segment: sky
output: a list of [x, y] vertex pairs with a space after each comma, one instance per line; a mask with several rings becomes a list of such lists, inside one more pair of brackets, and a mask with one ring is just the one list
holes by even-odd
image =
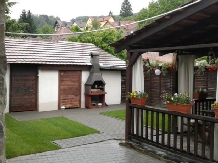
[[[57, 15], [63, 21], [69, 21], [73, 18], [75, 18], [79, 16], [107, 16], [111, 10], [114, 16], [115, 15], [119, 15], [121, 7], [121, 5], [124, 0], [108, 0], [110, 1], [102, 0], [50, 0], [8, 0], [12, 2], [18, 2], [11, 9], [11, 15], [10, 15], [12, 19], [18, 19], [23, 10], [27, 10], [26, 11], [30, 10], [32, 14], [45, 14], [49, 16], [52, 15], [56, 17]], [[129, 0], [133, 10], [133, 14], [139, 12], [142, 8], [146, 8], [148, 5], [152, 0]]]

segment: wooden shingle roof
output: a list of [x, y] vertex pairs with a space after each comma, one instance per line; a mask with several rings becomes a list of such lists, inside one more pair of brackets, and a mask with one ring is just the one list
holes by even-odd
[[89, 57], [90, 52], [96, 52], [100, 53], [99, 60], [101, 68], [110, 69], [125, 69], [126, 65], [125, 61], [121, 60], [118, 58], [110, 54], [90, 43], [83, 43], [63, 41], [49, 41], [32, 39], [12, 38], [5, 38], [5, 42], [6, 52], [7, 63], [11, 64], [18, 63], [30, 64], [61, 65], [91, 65], [90, 60], [90, 55]]

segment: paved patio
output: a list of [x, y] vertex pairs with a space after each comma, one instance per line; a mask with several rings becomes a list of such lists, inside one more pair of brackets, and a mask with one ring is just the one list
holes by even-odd
[[124, 121], [106, 116], [100, 114], [100, 112], [106, 111], [119, 110], [124, 109], [126, 105], [122, 104], [120, 105], [112, 105], [104, 108], [92, 109], [85, 109], [81, 108], [77, 109], [67, 109], [63, 111], [61, 110], [57, 111], [43, 112], [30, 111], [26, 112], [14, 112], [9, 114], [17, 119], [22, 121], [43, 118], [62, 116], [62, 115], [68, 118], [81, 123], [88, 126], [96, 129], [101, 132], [98, 134], [93, 134], [76, 138], [67, 139], [54, 141], [54, 143], [61, 147], [62, 149], [53, 151], [49, 151], [41, 153], [18, 157], [7, 160], [7, 163], [33, 163], [37, 162], [44, 163], [54, 163], [58, 162], [69, 163], [102, 163], [104, 162], [111, 163], [159, 163], [164, 162], [157, 159], [141, 153], [129, 148], [119, 145], [119, 144], [124, 138], [124, 132], [125, 126]]

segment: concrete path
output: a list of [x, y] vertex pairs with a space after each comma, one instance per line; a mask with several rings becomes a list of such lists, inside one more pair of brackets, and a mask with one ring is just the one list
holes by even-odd
[[62, 115], [70, 119], [81, 123], [88, 126], [96, 129], [101, 132], [98, 134], [93, 134], [76, 138], [67, 139], [54, 141], [54, 143], [61, 147], [63, 149], [24, 156], [19, 157], [7, 160], [7, 163], [33, 163], [37, 162], [46, 163], [54, 163], [58, 162], [69, 163], [128, 163], [159, 163], [163, 162], [147, 155], [139, 153], [132, 149], [127, 148], [119, 145], [120, 140], [124, 140], [124, 121], [106, 116], [100, 114], [100, 112], [106, 111], [119, 110], [124, 109], [125, 105], [120, 105], [114, 105], [103, 108], [93, 109], [67, 109], [63, 111], [39, 112], [18, 112], [10, 113], [10, 115], [17, 119], [22, 121], [34, 119], [62, 116]]

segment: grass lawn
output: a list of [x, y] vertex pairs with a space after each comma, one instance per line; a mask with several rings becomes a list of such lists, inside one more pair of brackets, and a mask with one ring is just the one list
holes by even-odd
[[[101, 112], [101, 114], [108, 116], [114, 117], [122, 120], [125, 120], [125, 115], [126, 111], [124, 110], [116, 110], [118, 111], [113, 111]], [[159, 114], [159, 128], [162, 129], [162, 114]], [[148, 115], [148, 126], [151, 126], [151, 113], [149, 110]], [[166, 115], [165, 120], [165, 131], [168, 131], [168, 118]], [[154, 113], [154, 120], [153, 125], [155, 129], [156, 127], [156, 113]], [[144, 119], [146, 115], [146, 112], [144, 112]], [[145, 123], [145, 118], [144, 120], [144, 125]]]
[[61, 148], [51, 142], [51, 141], [82, 136], [99, 132], [96, 130], [74, 121], [72, 121], [64, 117], [60, 117], [41, 119], [37, 120], [23, 121], [18, 121], [6, 114], [6, 158], [12, 158], [17, 156], [30, 154], [42, 152], [52, 150], [56, 150]]
[[99, 113], [107, 116], [109, 116], [113, 117], [123, 120], [125, 120], [125, 115], [126, 111], [124, 110], [119, 110], [115, 111], [109, 111]]

